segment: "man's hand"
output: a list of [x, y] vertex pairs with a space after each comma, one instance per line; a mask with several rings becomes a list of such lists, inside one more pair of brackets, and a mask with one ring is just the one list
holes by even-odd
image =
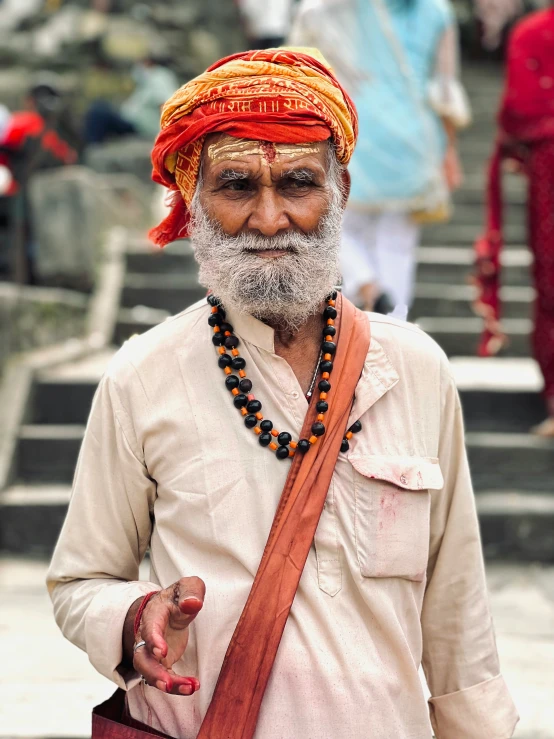
[[[136, 671], [143, 676], [148, 685], [155, 687], [164, 692], [180, 695], [191, 695], [201, 686], [195, 677], [183, 677], [175, 673], [172, 667], [184, 654], [188, 641], [190, 624], [202, 608], [205, 595], [205, 584], [199, 577], [188, 577], [180, 580], [151, 598], [143, 612], [137, 634], [133, 639], [133, 629], [134, 619], [142, 599], [138, 599], [130, 609], [127, 615], [124, 628], [124, 654], [127, 663], [132, 663]], [[146, 641], [145, 645], [133, 652], [133, 647], [141, 641]]]

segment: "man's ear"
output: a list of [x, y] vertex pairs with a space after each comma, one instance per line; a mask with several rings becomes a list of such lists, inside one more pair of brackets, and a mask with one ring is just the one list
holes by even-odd
[[346, 168], [341, 172], [342, 188], [342, 206], [345, 210], [349, 196], [351, 188], [351, 177], [349, 172]]

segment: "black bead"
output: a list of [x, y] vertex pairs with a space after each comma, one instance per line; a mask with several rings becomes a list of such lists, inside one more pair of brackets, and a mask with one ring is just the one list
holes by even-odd
[[235, 370], [239, 370], [244, 369], [246, 365], [246, 361], [241, 357], [234, 357], [231, 362], [231, 367]]
[[285, 446], [289, 445], [292, 440], [292, 435], [287, 432], [282, 432], [278, 435], [277, 440], [280, 446]]
[[349, 430], [353, 433], [357, 433], [361, 431], [362, 429], [362, 425], [361, 423], [358, 419], [350, 428]]
[[327, 306], [324, 310], [323, 315], [325, 319], [335, 319], [337, 316], [337, 310], [332, 306]]
[[329, 354], [333, 355], [335, 353], [336, 349], [336, 344], [333, 342], [324, 341], [322, 344], [322, 350], [324, 354]]
[[248, 428], [252, 428], [256, 426], [257, 424], [257, 420], [255, 416], [256, 415], [246, 415], [244, 419], [245, 424]]
[[217, 314], [211, 314], [208, 319], [208, 323], [210, 327], [214, 327], [220, 325], [221, 319], [219, 315]]
[[230, 324], [222, 321], [221, 326], [221, 330], [224, 334], [226, 332], [233, 333], [233, 326]]
[[222, 305], [218, 305], [218, 314], [222, 320], [224, 320], [226, 316], [226, 312]]
[[325, 326], [322, 332], [324, 337], [326, 336], [330, 336], [334, 337], [336, 334], [336, 328], [333, 326]]
[[305, 453], [309, 450], [311, 445], [307, 439], [300, 439], [297, 445], [297, 450], [301, 453]]
[[271, 434], [267, 433], [262, 433], [264, 434], [259, 435], [258, 440], [261, 446], [266, 447], [271, 443], [272, 439], [272, 438]]
[[251, 391], [252, 387], [252, 381], [246, 378], [245, 378], [240, 381], [239, 386], [240, 391], [245, 393], [249, 393]]
[[348, 451], [350, 446], [349, 443], [349, 442], [345, 437], [342, 441], [340, 449], [341, 452], [344, 453]]
[[239, 378], [235, 375], [230, 374], [226, 377], [225, 381], [225, 385], [228, 390], [231, 391], [236, 388], [238, 388], [239, 382]]
[[323, 360], [320, 364], [320, 368], [321, 372], [324, 372], [331, 373], [333, 368], [333, 364], [331, 361], [327, 360]]
[[318, 413], [323, 413], [327, 412], [328, 408], [329, 407], [327, 402], [325, 401], [318, 401], [316, 405], [316, 410], [317, 408]]
[[322, 436], [325, 432], [325, 428], [324, 424], [320, 422], [317, 422], [312, 425], [311, 429], [312, 433], [316, 436]]
[[235, 396], [233, 400], [235, 407], [239, 409], [247, 405], [248, 401], [247, 396], [244, 394], [239, 394]]
[[207, 297], [207, 302], [213, 307], [214, 307], [218, 306], [218, 302], [219, 302], [217, 297], [210, 293]]
[[227, 354], [223, 354], [219, 356], [218, 363], [219, 367], [222, 369], [231, 365], [231, 356]]
[[268, 419], [264, 420], [261, 420], [260, 427], [263, 432], [270, 432], [273, 428], [273, 423]]
[[224, 344], [227, 349], [231, 349], [236, 348], [239, 344], [240, 342], [237, 336], [231, 335], [224, 338]]
[[260, 412], [262, 408], [262, 403], [258, 400], [249, 400], [246, 406], [248, 412], [254, 414]]
[[330, 295], [328, 299], [332, 300], [336, 300], [337, 298], [337, 291], [333, 291]]
[[287, 446], [280, 446], [276, 451], [276, 455], [278, 459], [283, 460], [288, 458], [289, 456], [289, 450]]
[[212, 337], [212, 341], [215, 346], [221, 346], [223, 342], [223, 334], [219, 332], [215, 333], [214, 333]]
[[331, 384], [326, 380], [322, 380], [318, 383], [318, 387], [321, 392], [328, 392], [331, 388]]

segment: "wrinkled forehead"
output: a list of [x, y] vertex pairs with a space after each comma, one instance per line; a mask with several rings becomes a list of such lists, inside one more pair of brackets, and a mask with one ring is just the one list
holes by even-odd
[[236, 161], [252, 155], [262, 158], [263, 162], [269, 165], [276, 163], [280, 164], [310, 155], [321, 155], [328, 142], [284, 143], [275, 143], [259, 140], [233, 137], [227, 134], [215, 133], [206, 137], [203, 152], [204, 161], [213, 164], [217, 164], [224, 161]]

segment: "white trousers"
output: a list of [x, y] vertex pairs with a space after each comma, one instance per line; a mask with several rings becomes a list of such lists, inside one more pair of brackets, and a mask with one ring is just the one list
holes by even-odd
[[343, 280], [343, 293], [354, 303], [360, 303], [359, 289], [365, 284], [376, 283], [388, 294], [395, 306], [394, 315], [399, 318], [405, 319], [413, 298], [414, 277], [417, 249], [420, 238], [421, 227], [413, 221], [407, 213], [390, 212], [376, 213], [362, 213], [347, 209], [344, 213], [341, 252], [341, 268]]

